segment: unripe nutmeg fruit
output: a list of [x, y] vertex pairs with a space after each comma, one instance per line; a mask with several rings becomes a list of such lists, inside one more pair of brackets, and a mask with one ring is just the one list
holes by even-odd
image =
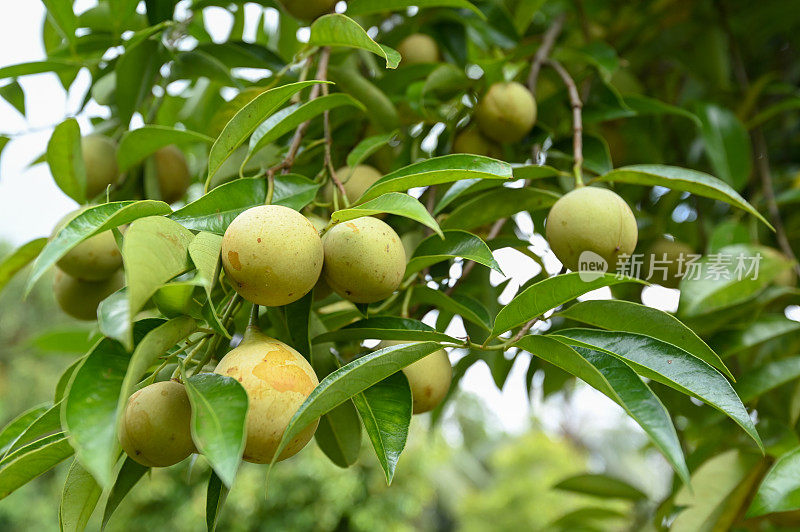
[[615, 271], [619, 255], [631, 255], [635, 249], [638, 237], [638, 230], [635, 216], [625, 201], [615, 193], [607, 189], [586, 186], [578, 188], [564, 195], [552, 207], [546, 220], [546, 238], [557, 258], [570, 270], [578, 271], [581, 254], [585, 252], [592, 252], [605, 260], [609, 271]]
[[54, 275], [53, 291], [57, 302], [62, 310], [67, 314], [77, 319], [89, 321], [97, 319], [97, 310], [100, 303], [123, 286], [124, 282], [122, 271], [118, 270], [109, 278], [97, 281], [86, 281], [71, 276], [56, 267]]
[[376, 218], [370, 217], [363, 217], [336, 225], [323, 236], [324, 254], [324, 265], [323, 274], [328, 285], [338, 294], [344, 298], [357, 303], [371, 303], [384, 299], [393, 293], [400, 285], [406, 268], [406, 256], [400, 237], [388, 224]]
[[119, 428], [119, 438], [121, 446], [129, 457], [140, 464], [150, 467], [166, 467], [179, 463], [195, 451], [190, 429], [191, 407], [184, 385], [174, 381], [165, 381], [151, 384], [132, 394], [128, 400]]
[[401, 64], [406, 65], [425, 63], [434, 63], [439, 61], [439, 49], [435, 40], [426, 34], [416, 33], [408, 36], [399, 43], [396, 49], [402, 55], [402, 60]]
[[91, 134], [82, 138], [81, 143], [82, 156], [86, 173], [86, 192], [88, 198], [92, 198], [105, 191], [108, 186], [117, 184], [119, 180], [119, 172], [116, 155], [117, 147], [115, 141], [108, 137], [98, 134]]
[[[353, 168], [346, 166], [339, 168], [336, 172], [336, 177], [342, 184], [346, 194], [348, 202], [352, 203], [359, 199], [368, 188], [380, 179], [382, 175], [378, 170], [371, 166], [367, 165], [358, 165]], [[339, 193], [338, 189], [331, 179], [327, 184], [324, 191], [324, 197], [327, 202], [332, 202], [333, 198], [334, 188]], [[339, 208], [344, 208], [341, 204]]]
[[[432, 353], [402, 369], [408, 380], [411, 389], [413, 404], [413, 413], [418, 414], [430, 411], [437, 407], [448, 393], [452, 379], [452, 366], [446, 351], [442, 349]], [[380, 343], [378, 347], [381, 348], [410, 343], [408, 342], [387, 340]]]
[[255, 304], [267, 306], [282, 306], [300, 299], [313, 288], [319, 278], [323, 262], [323, 246], [317, 231], [308, 219], [298, 212], [287, 207], [275, 205], [265, 205], [248, 209], [235, 218], [224, 234], [222, 245], [222, 265], [234, 288], [242, 297]]
[[[241, 344], [224, 356], [215, 370], [218, 374], [231, 377], [239, 381], [247, 393], [249, 402], [246, 420], [246, 442], [243, 459], [250, 462], [263, 464], [271, 462], [291, 418], [319, 383], [318, 379], [310, 364], [300, 353], [284, 343], [265, 335], [253, 327], [248, 327]], [[283, 460], [297, 454], [310, 440], [319, 424], [317, 419], [293, 438], [277, 459]]]
[[536, 120], [537, 110], [535, 99], [529, 90], [518, 82], [493, 83], [479, 102], [475, 110], [474, 116], [481, 133], [492, 140], [503, 143], [510, 143], [519, 141], [531, 130]]
[[[57, 262], [57, 266], [66, 273], [79, 279], [91, 281], [97, 281], [109, 278], [122, 266], [122, 257], [112, 231], [108, 230], [90, 237], [78, 244], [69, 251]], [[77, 215], [78, 211], [69, 214], [60, 220], [53, 231], [53, 237], [71, 220]]]
[[153, 154], [153, 158], [155, 165], [155, 171], [161, 198], [166, 203], [173, 203], [181, 199], [185, 194], [191, 182], [191, 177], [185, 156], [175, 145], [169, 145], [158, 150]]

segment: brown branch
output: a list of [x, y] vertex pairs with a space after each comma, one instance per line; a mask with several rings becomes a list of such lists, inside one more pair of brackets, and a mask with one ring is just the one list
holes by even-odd
[[511, 340], [509, 343], [513, 344], [520, 340], [524, 336], [528, 333], [535, 323], [539, 320], [541, 316], [532, 319], [525, 324], [517, 333]]
[[[770, 169], [767, 144], [762, 128], [758, 125], [751, 132], [755, 161], [755, 165], [761, 181], [762, 189], [767, 205], [770, 217], [775, 230], [777, 243], [786, 257], [794, 263], [794, 271], [800, 277], [800, 265], [788, 239], [774, 192], [774, 187]], [[734, 68], [733, 70], [739, 84], [745, 92], [750, 86], [749, 78], [738, 45], [728, 21], [727, 12], [723, 1], [719, 0], [715, 2], [720, 14], [720, 19], [730, 47]], [[753, 112], [758, 112], [758, 105], [753, 105]]]
[[555, 43], [563, 27], [565, 15], [561, 14], [554, 20], [552, 24], [545, 33], [541, 45], [537, 51], [532, 62], [530, 71], [527, 80], [527, 85], [532, 94], [535, 96], [538, 77], [540, 71], [543, 64], [550, 54]]
[[572, 109], [573, 119], [573, 154], [574, 158], [573, 171], [577, 186], [582, 186], [582, 168], [583, 162], [582, 137], [583, 128], [582, 123], [582, 109], [583, 105], [575, 82], [567, 71], [561, 64], [554, 60], [548, 59], [543, 63], [549, 66], [557, 72], [568, 89], [570, 104]]

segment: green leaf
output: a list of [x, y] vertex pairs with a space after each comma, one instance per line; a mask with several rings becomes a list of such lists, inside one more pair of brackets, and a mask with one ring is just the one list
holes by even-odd
[[696, 126], [701, 127], [701, 121], [695, 114], [683, 108], [668, 104], [659, 100], [642, 95], [634, 94], [624, 96], [624, 103], [639, 116], [656, 115], [670, 114], [686, 118], [694, 122]]
[[354, 16], [401, 10], [414, 6], [419, 8], [440, 7], [448, 7], [468, 9], [485, 20], [485, 17], [481, 11], [471, 3], [466, 0], [357, 0], [351, 0], [348, 4], [347, 13]]
[[387, 340], [458, 342], [458, 340], [440, 332], [421, 322], [413, 319], [393, 317], [374, 317], [360, 320], [349, 324], [337, 330], [320, 334], [312, 339], [312, 343], [316, 344], [336, 341], [374, 339]]
[[66, 353], [85, 354], [94, 344], [98, 338], [96, 333], [89, 329], [77, 328], [66, 328], [60, 327], [54, 329], [46, 330], [32, 339], [29, 345], [42, 352]]
[[222, 185], [213, 189], [195, 201], [179, 209], [168, 217], [191, 230], [211, 232], [218, 235], [223, 235], [229, 224], [242, 212], [252, 207], [264, 204], [267, 190], [266, 180], [261, 177], [251, 179], [239, 179]]
[[311, 346], [309, 332], [310, 315], [313, 301], [313, 290], [298, 300], [283, 307], [287, 326], [292, 341], [291, 345], [306, 358], [310, 360], [311, 354]]
[[553, 486], [553, 488], [572, 492], [604, 498], [621, 499], [636, 501], [647, 499], [647, 495], [639, 489], [620, 479], [604, 474], [591, 474], [586, 473], [572, 476], [562, 480]]
[[21, 270], [37, 257], [48, 242], [48, 238], [37, 238], [23, 245], [5, 257], [0, 264], [0, 293], [2, 291], [15, 274]]
[[475, 193], [492, 188], [496, 188], [503, 185], [493, 180], [485, 180], [478, 178], [458, 181], [452, 184], [442, 196], [439, 200], [431, 214], [437, 215], [446, 207], [462, 195]]
[[0, 432], [0, 455], [5, 455], [8, 450], [25, 430], [43, 414], [50, 408], [50, 404], [44, 404], [29, 409], [10, 421]]
[[392, 346], [366, 354], [335, 371], [322, 380], [297, 411], [287, 426], [274, 456], [280, 456], [288, 443], [301, 431], [316, 419], [352, 397], [400, 370], [404, 367], [440, 349], [440, 345], [434, 341]]
[[245, 447], [245, 423], [248, 406], [248, 399], [245, 390], [236, 379], [213, 373], [202, 373], [183, 380], [192, 406], [192, 418], [191, 422], [192, 436], [199, 452], [206, 457], [217, 475], [228, 488], [232, 485]]
[[743, 402], [748, 402], [784, 384], [792, 381], [800, 377], [800, 355], [769, 362], [759, 367], [749, 370], [736, 385], [735, 389]]
[[766, 219], [728, 184], [710, 175], [693, 170], [671, 166], [661, 165], [633, 165], [616, 169], [601, 176], [596, 180], [612, 182], [635, 184], [649, 186], [661, 186], [675, 190], [688, 192], [700, 196], [722, 201], [750, 213], [769, 227], [773, 228]]
[[3, 458], [17, 449], [30, 442], [43, 437], [62, 430], [60, 416], [61, 402], [59, 402], [49, 408], [29, 424], [23, 431], [16, 435], [14, 439], [7, 444], [3, 454]]
[[549, 208], [559, 199], [559, 195], [549, 191], [533, 188], [516, 188], [500, 187], [479, 194], [461, 204], [448, 215], [442, 222], [442, 229], [456, 229], [469, 230], [495, 221], [501, 218], [505, 218], [522, 211], [532, 211]]
[[389, 192], [402, 192], [412, 188], [477, 178], [484, 179], [496, 179], [507, 180], [512, 178], [511, 166], [507, 163], [486, 157], [466, 154], [454, 154], [433, 158], [411, 164], [384, 176], [371, 186], [356, 203], [364, 202]]
[[574, 272], [548, 278], [529, 287], [516, 295], [510, 303], [499, 311], [491, 335], [496, 336], [505, 332], [545, 313], [549, 310], [559, 306], [595, 289], [627, 282], [642, 282], [635, 279], [606, 274], [591, 281], [583, 281], [578, 272]]
[[274, 177], [274, 188], [273, 192], [272, 205], [282, 205], [299, 211], [311, 203], [316, 196], [316, 194], [321, 185], [312, 181], [305, 177], [297, 174], [287, 174]]
[[515, 345], [579, 378], [617, 403], [626, 411], [628, 415], [642, 427], [656, 446], [661, 451], [684, 482], [689, 483], [689, 472], [685, 462], [684, 455], [669, 413], [660, 400], [632, 369], [622, 361], [598, 351], [569, 347], [551, 338], [538, 335], [528, 335], [519, 340]]
[[331, 66], [328, 73], [329, 79], [335, 82], [338, 90], [349, 94], [366, 107], [367, 111], [367, 116], [371, 124], [377, 131], [384, 132], [392, 131], [400, 127], [400, 120], [398, 112], [390, 98], [378, 87], [359, 73], [356, 68], [339, 68]]
[[215, 328], [224, 332], [226, 337], [229, 337], [229, 333], [220, 321], [213, 306], [212, 295], [212, 289], [219, 275], [220, 267], [220, 257], [222, 242], [222, 237], [213, 233], [199, 232], [189, 244], [188, 253], [196, 269], [196, 273], [193, 282], [199, 283], [204, 289], [206, 293], [206, 301], [212, 320], [215, 324]]
[[767, 514], [788, 511], [795, 511], [800, 509], [800, 446], [784, 454], [777, 459], [761, 482], [746, 515], [749, 518], [756, 517]]
[[114, 339], [124, 344], [128, 343], [130, 338], [132, 322], [130, 315], [127, 288], [123, 287], [99, 303], [97, 315], [98, 328], [102, 334], [109, 338]]
[[126, 231], [122, 252], [123, 261], [125, 268], [126, 282], [130, 319], [134, 317], [152, 295], [165, 283], [174, 277], [188, 270], [189, 265], [188, 247], [194, 237], [190, 231], [172, 220], [158, 216], [152, 216], [135, 220]]
[[21, 115], [25, 116], [25, 95], [23, 90], [18, 81], [15, 80], [1, 87], [0, 88], [0, 96], [21, 113]]
[[0, 499], [4, 498], [20, 487], [42, 474], [48, 471], [73, 454], [73, 450], [63, 433], [58, 433], [41, 439], [29, 444], [6, 457], [0, 464]]
[[406, 277], [436, 263], [458, 257], [476, 262], [494, 270], [502, 274], [500, 267], [486, 243], [478, 237], [470, 233], [463, 231], [450, 230], [443, 233], [444, 238], [433, 235], [422, 241], [417, 247], [407, 265]]
[[110, 488], [113, 478], [113, 471], [119, 449], [116, 426], [119, 398], [130, 359], [130, 355], [121, 344], [114, 340], [104, 338], [96, 345], [73, 375], [71, 383], [62, 412], [62, 421], [79, 461], [94, 477], [103, 488]]
[[400, 53], [393, 49], [375, 42], [359, 24], [347, 16], [339, 14], [329, 14], [318, 18], [312, 24], [310, 30], [309, 44], [316, 46], [337, 46], [362, 49], [375, 54], [385, 59], [386, 63], [386, 68], [393, 69], [397, 67], [401, 59]]
[[692, 476], [691, 488], [683, 486], [674, 497], [674, 505], [682, 509], [670, 526], [670, 531], [683, 532], [730, 530], [736, 521], [741, 519], [744, 504], [763, 470], [758, 466], [759, 456], [734, 450], [712, 457], [695, 470]]
[[456, 293], [450, 296], [441, 291], [422, 285], [414, 285], [411, 301], [418, 303], [427, 304], [431, 305], [440, 310], [448, 311], [461, 316], [464, 319], [473, 323], [486, 330], [487, 332], [491, 330], [491, 325], [492, 319], [487, 309], [478, 301], [468, 296]]
[[206, 190], [208, 190], [211, 180], [223, 164], [240, 145], [244, 143], [260, 124], [276, 111], [290, 98], [302, 89], [318, 83], [327, 83], [312, 80], [289, 84], [265, 91], [259, 95], [237, 112], [227, 124], [211, 148], [208, 165], [208, 177], [206, 181]]
[[218, 523], [219, 514], [223, 507], [229, 491], [222, 482], [220, 478], [212, 471], [209, 481], [207, 490], [206, 509], [206, 518], [207, 530], [211, 532], [215, 531]]
[[210, 144], [214, 142], [213, 138], [203, 134], [192, 131], [157, 125], [147, 125], [140, 128], [126, 132], [121, 139], [117, 153], [117, 158], [120, 172], [125, 172], [136, 164], [163, 147], [174, 144], [205, 143]]
[[327, 457], [336, 465], [342, 468], [348, 468], [356, 462], [359, 456], [362, 441], [361, 422], [352, 401], [347, 401], [334, 408], [329, 412], [321, 417], [314, 437], [317, 444]]
[[779, 116], [785, 112], [793, 110], [800, 109], [800, 98], [796, 97], [789, 97], [765, 109], [757, 114], [748, 121], [746, 125], [748, 130], [751, 130], [758, 127], [773, 118]]
[[514, 166], [512, 170], [514, 178], [521, 179], [535, 180], [562, 175], [564, 174], [557, 169], [546, 165], [527, 165], [523, 166]]
[[275, 141], [301, 124], [331, 109], [344, 106], [352, 106], [364, 111], [364, 106], [348, 94], [336, 93], [335, 94], [323, 95], [305, 103], [292, 105], [272, 115], [255, 129], [250, 139], [248, 157]]
[[701, 133], [705, 146], [705, 150], [715, 174], [735, 189], [740, 190], [746, 185], [752, 170], [752, 163], [750, 141], [747, 130], [734, 113], [715, 104], [698, 104], [697, 109], [697, 115], [701, 122]]
[[115, 67], [116, 81], [115, 100], [119, 113], [120, 122], [124, 127], [128, 125], [132, 116], [137, 110], [151, 90], [152, 82], [161, 64], [159, 42], [148, 38], [143, 38], [130, 41], [123, 54], [117, 59]]
[[360, 141], [349, 153], [346, 160], [346, 165], [352, 168], [356, 167], [381, 148], [389, 143], [397, 134], [397, 129], [388, 133], [375, 135], [367, 137]]
[[78, 26], [77, 18], [74, 12], [72, 2], [61, 0], [42, 0], [47, 10], [47, 16], [51, 18], [57, 28], [64, 38], [74, 47], [76, 36], [75, 32]]
[[336, 211], [331, 215], [331, 222], [336, 223], [341, 223], [365, 216], [371, 216], [376, 214], [385, 213], [401, 216], [417, 221], [432, 229], [443, 238], [444, 237], [439, 226], [424, 206], [416, 199], [409, 195], [395, 192], [390, 192], [366, 202], [353, 207]]
[[26, 294], [29, 293], [36, 281], [52, 266], [74, 247], [85, 239], [105, 231], [131, 222], [139, 218], [172, 212], [168, 204], [160, 201], [144, 200], [140, 201], [124, 201], [108, 203], [87, 208], [71, 220], [44, 248], [34, 264], [26, 286]]
[[58, 73], [71, 71], [79, 68], [84, 65], [80, 62], [61, 60], [48, 60], [46, 61], [40, 61], [30, 62], [6, 66], [0, 69], [0, 79], [13, 78], [28, 75], [50, 72]]
[[646, 335], [674, 345], [694, 355], [717, 369], [730, 379], [736, 381], [717, 353], [689, 328], [672, 315], [654, 308], [623, 300], [592, 300], [578, 303], [558, 313], [562, 317], [609, 330], [616, 330]]
[[787, 318], [782, 314], [771, 315], [767, 314], [759, 317], [754, 321], [739, 329], [728, 330], [715, 335], [713, 344], [726, 358], [768, 341], [776, 339], [782, 336], [791, 335], [800, 331], [800, 323]]
[[398, 372], [370, 387], [360, 394], [354, 396], [353, 401], [360, 415], [379, 462], [385, 473], [387, 484], [391, 484], [399, 458], [405, 446], [412, 415], [412, 397], [407, 378], [402, 372]]
[[69, 118], [55, 127], [47, 146], [46, 159], [52, 175], [58, 187], [68, 196], [79, 203], [84, 203], [86, 199], [86, 174], [81, 149], [81, 135], [78, 123], [74, 118]]
[[101, 529], [104, 529], [116, 509], [125, 497], [150, 468], [140, 464], [126, 456], [118, 474], [115, 482], [108, 496], [103, 515]]
[[687, 271], [680, 283], [681, 295], [677, 314], [682, 317], [695, 317], [708, 314], [750, 300], [764, 290], [786, 268], [786, 260], [761, 246], [741, 245], [733, 245], [718, 249], [714, 254], [705, 256], [694, 263], [694, 272]]
[[557, 339], [564, 338], [567, 343], [601, 350], [622, 359], [641, 375], [703, 401], [728, 416], [744, 429], [763, 451], [763, 445], [750, 416], [728, 381], [715, 369], [702, 360], [671, 344], [640, 334], [584, 329], [558, 330]]
[[66, 394], [71, 383], [71, 379], [75, 371], [81, 366], [87, 355], [84, 355], [76, 360], [65, 369], [58, 380], [54, 394], [54, 402], [60, 402]]
[[78, 461], [74, 460], [68, 472], [63, 488], [59, 510], [59, 520], [60, 530], [64, 532], [69, 531], [81, 532], [85, 529], [98, 502], [102, 491], [100, 487], [91, 475], [82, 467]]

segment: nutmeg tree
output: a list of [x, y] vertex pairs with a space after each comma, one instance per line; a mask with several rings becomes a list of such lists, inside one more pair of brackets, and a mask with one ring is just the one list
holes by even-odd
[[[84, 101], [107, 109], [84, 131], [73, 116], [56, 125], [43, 156], [58, 187], [81, 206], [44, 238], [23, 245], [0, 264], [0, 286], [29, 264], [27, 290], [53, 272], [55, 299], [65, 314], [97, 323], [97, 342], [61, 376], [52, 404], [22, 413], [0, 432], [0, 498], [66, 460], [72, 460], [59, 510], [61, 529], [82, 530], [101, 500], [104, 524], [150, 467], [169, 467], [193, 455], [209, 464], [207, 526], [213, 529], [242, 459], [271, 468], [313, 444], [344, 469], [356, 462], [364, 433], [390, 484], [401, 459], [412, 415], [430, 412], [432, 431], [470, 365], [485, 362], [501, 388], [516, 357], [530, 358], [527, 382], [542, 374], [552, 394], [577, 379], [605, 394], [638, 424], [675, 473], [672, 491], [658, 502], [621, 480], [592, 472], [566, 479], [553, 488], [631, 502], [626, 521], [632, 529], [721, 530], [736, 526], [765, 531], [800, 524], [800, 380], [800, 326], [795, 318], [800, 230], [796, 172], [799, 46], [790, 20], [764, 23], [779, 3], [549, 1], [515, 0], [261, 1], [246, 15], [243, 0], [160, 1], [105, 0], [79, 14], [69, 2], [50, 1], [43, 31], [47, 60], [0, 67], [0, 95], [14, 103], [18, 77], [53, 71], [67, 90], [83, 68], [92, 76]], [[490, 272], [505, 275], [493, 252], [510, 247], [538, 264], [517, 291], [490, 282]], [[226, 40], [212, 39], [203, 15], [211, 7], [228, 9], [235, 21]], [[602, 528], [603, 513], [591, 507], [553, 523], [553, 529]], [[679, 296], [679, 303], [668, 313], [657, 298]]]

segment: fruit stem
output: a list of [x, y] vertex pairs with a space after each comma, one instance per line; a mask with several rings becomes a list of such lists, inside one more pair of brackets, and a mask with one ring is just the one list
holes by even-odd
[[258, 327], [259, 305], [253, 303], [247, 327]]

